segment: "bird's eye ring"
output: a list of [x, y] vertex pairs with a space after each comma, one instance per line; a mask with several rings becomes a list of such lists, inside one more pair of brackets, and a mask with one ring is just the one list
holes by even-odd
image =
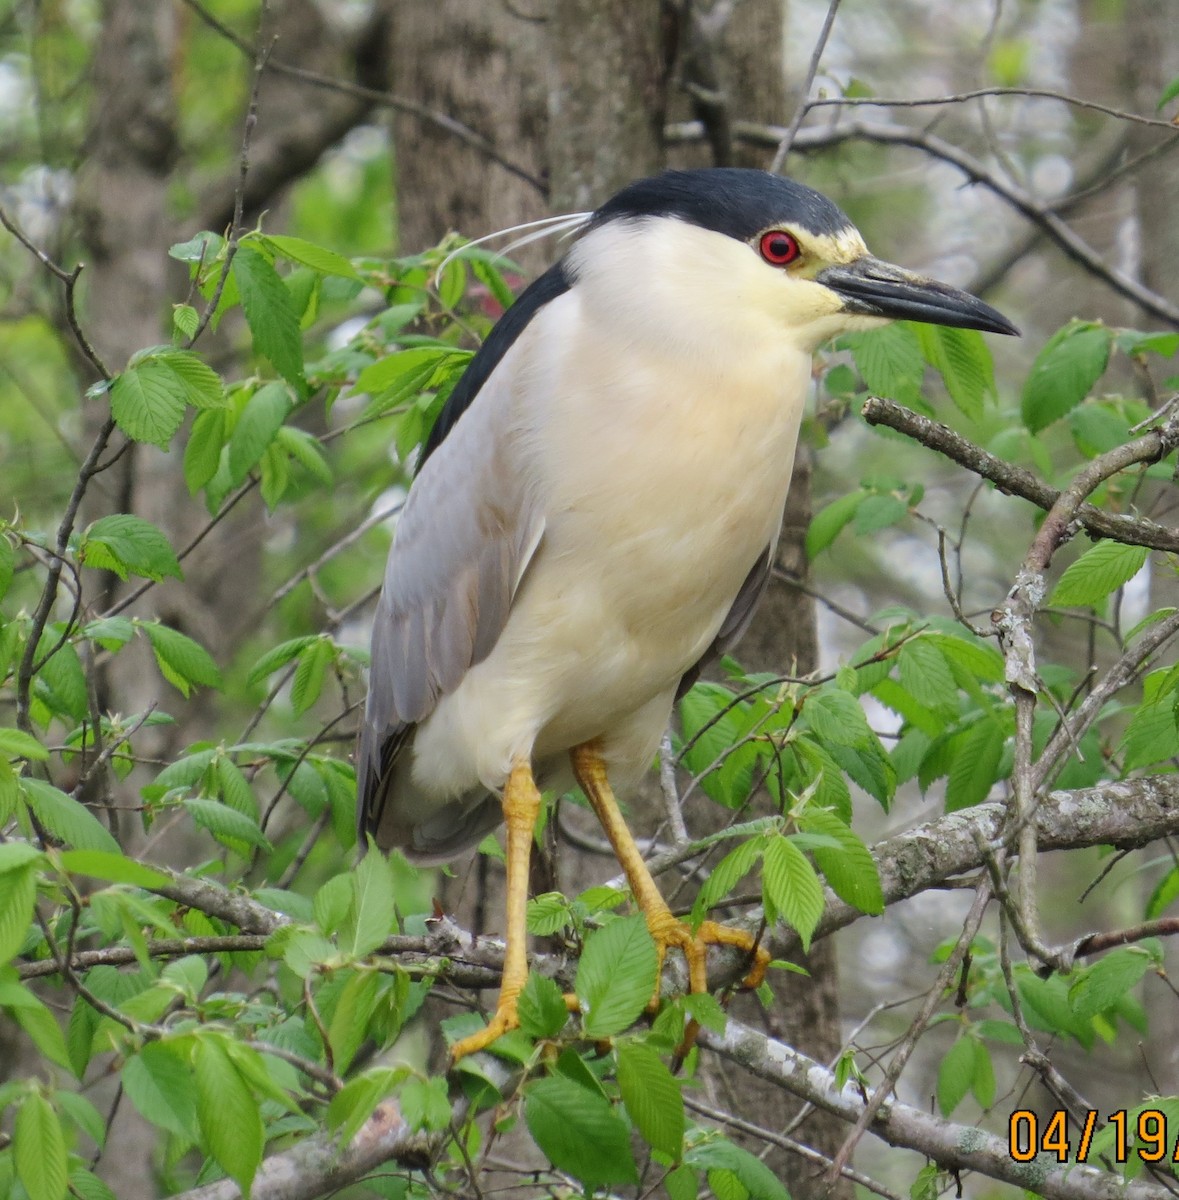
[[782, 230], [771, 230], [761, 235], [758, 245], [759, 252], [765, 261], [774, 266], [785, 266], [797, 260], [801, 254], [801, 248], [796, 238], [791, 234]]

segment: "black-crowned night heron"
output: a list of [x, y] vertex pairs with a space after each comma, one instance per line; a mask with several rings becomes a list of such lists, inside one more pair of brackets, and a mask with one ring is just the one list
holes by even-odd
[[504, 821], [507, 827], [507, 951], [498, 1008], [487, 1029], [453, 1047], [456, 1058], [486, 1046], [517, 1023], [516, 1003], [527, 978], [525, 915], [530, 848], [543, 788], [580, 784], [612, 843], [658, 947], [684, 950], [692, 990], [704, 990], [706, 945], [723, 941], [752, 949], [748, 934], [707, 922], [694, 932], [672, 915], [642, 859], [607, 782], [628, 790], [650, 766], [678, 695], [743, 633], [770, 575], [816, 348], [834, 335], [900, 318], [1008, 334], [1018, 332], [1000, 313], [968, 294], [876, 259], [840, 208], [812, 189], [758, 170], [708, 169], [668, 173], [630, 185], [589, 216], [564, 257], [522, 293], [488, 337], [440, 413], [398, 523], [375, 619], [368, 700], [358, 756], [360, 831], [422, 863], [446, 861]]

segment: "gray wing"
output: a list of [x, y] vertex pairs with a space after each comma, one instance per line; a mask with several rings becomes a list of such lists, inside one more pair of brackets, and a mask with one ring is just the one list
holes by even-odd
[[746, 632], [771, 577], [777, 540], [776, 536], [748, 573], [716, 636], [705, 653], [681, 679], [676, 692], [676, 700], [680, 699], [695, 683], [708, 665], [731, 650]]
[[413, 485], [399, 518], [375, 615], [368, 696], [358, 752], [358, 823], [361, 834], [378, 829], [388, 796], [391, 768], [414, 728], [432, 712], [440, 697], [454, 691], [467, 671], [490, 653], [505, 625], [516, 588], [543, 535], [543, 516], [525, 489], [507, 440], [512, 428], [513, 374], [509, 357], [481, 390], [479, 397], [428, 460]]

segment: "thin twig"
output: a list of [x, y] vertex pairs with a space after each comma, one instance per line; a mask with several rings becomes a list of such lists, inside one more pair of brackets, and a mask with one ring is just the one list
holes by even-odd
[[799, 94], [799, 101], [790, 124], [781, 138], [769, 167], [770, 173], [777, 174], [781, 172], [799, 129], [808, 111], [807, 99], [816, 76], [823, 52], [826, 46], [841, 0], [830, 0], [821, 30], [813, 48], [806, 78]]

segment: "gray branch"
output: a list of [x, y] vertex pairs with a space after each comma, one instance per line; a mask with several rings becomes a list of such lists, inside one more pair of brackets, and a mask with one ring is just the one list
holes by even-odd
[[[954, 1171], [971, 1170], [1030, 1191], [1049, 1200], [1172, 1200], [1166, 1188], [1140, 1181], [1126, 1182], [1119, 1176], [1084, 1166], [1056, 1163], [1055, 1158], [1039, 1157], [1025, 1164], [1012, 1159], [1006, 1140], [977, 1127], [956, 1124], [896, 1100], [883, 1104], [870, 1127], [872, 1133], [894, 1147], [912, 1149], [936, 1161], [943, 1168]], [[851, 1082], [839, 1090], [832, 1072], [821, 1064], [730, 1017], [723, 1035], [702, 1030], [698, 1042], [774, 1085], [853, 1124], [864, 1111], [865, 1101]]]

